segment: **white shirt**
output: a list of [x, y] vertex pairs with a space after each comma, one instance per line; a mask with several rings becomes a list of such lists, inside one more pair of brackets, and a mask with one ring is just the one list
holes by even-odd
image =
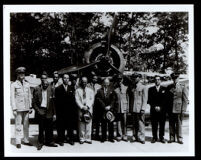
[[65, 91], [67, 91], [68, 87], [68, 85], [65, 85], [63, 84]]
[[159, 86], [156, 86], [156, 89], [158, 93], [160, 89], [160, 84]]
[[41, 107], [46, 108], [47, 108], [47, 90], [43, 90], [42, 88], [42, 100]]

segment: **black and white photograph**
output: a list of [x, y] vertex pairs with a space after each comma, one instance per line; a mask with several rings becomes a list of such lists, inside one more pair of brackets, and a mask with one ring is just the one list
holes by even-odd
[[193, 5], [3, 5], [3, 34], [4, 48], [3, 52], [4, 78], [4, 156], [15, 157], [83, 157], [122, 156], [126, 157], [137, 156], [195, 156], [194, 113], [194, 24]]

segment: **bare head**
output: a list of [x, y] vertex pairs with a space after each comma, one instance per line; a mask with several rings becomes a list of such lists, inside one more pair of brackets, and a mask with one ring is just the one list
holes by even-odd
[[56, 70], [53, 74], [53, 79], [54, 83], [57, 83], [59, 79], [59, 75], [57, 71]]
[[81, 80], [81, 87], [84, 88], [87, 86], [88, 81], [87, 77], [82, 77]]
[[156, 75], [155, 78], [155, 85], [158, 86], [161, 84], [161, 77], [158, 75]]
[[49, 83], [47, 79], [44, 79], [42, 82], [42, 87], [45, 91], [48, 87]]
[[110, 83], [110, 80], [107, 78], [105, 78], [103, 82], [103, 87], [105, 88], [109, 87]]
[[69, 75], [68, 74], [64, 74], [62, 78], [63, 82], [64, 85], [68, 85], [69, 81]]

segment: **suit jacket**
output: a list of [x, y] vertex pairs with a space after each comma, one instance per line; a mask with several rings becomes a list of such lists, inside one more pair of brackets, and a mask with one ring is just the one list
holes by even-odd
[[178, 113], [185, 112], [187, 108], [188, 100], [188, 94], [187, 87], [179, 83], [175, 86], [173, 85], [175, 84], [170, 84], [167, 88], [167, 102], [169, 107], [168, 108], [169, 112], [172, 113]]
[[146, 103], [150, 104], [150, 113], [154, 113], [156, 112], [155, 107], [158, 106], [159, 106], [161, 110], [160, 111], [161, 113], [165, 113], [166, 111], [166, 106], [165, 108], [166, 100], [166, 88], [162, 86], [160, 86], [159, 91], [157, 91], [156, 86], [152, 86], [154, 87], [150, 87], [148, 91], [148, 102]]
[[131, 88], [128, 89], [129, 99], [129, 109], [132, 114], [132, 112], [136, 113], [140, 113], [141, 110], [144, 110], [145, 111], [147, 103], [147, 90], [145, 86], [140, 82], [137, 84], [136, 85], [136, 89], [135, 87]]
[[17, 80], [11, 84], [11, 105], [13, 110], [22, 111], [29, 111], [29, 110], [32, 106], [32, 97], [30, 88], [29, 83], [28, 83], [24, 81], [23, 82], [23, 86], [19, 80]]
[[83, 97], [83, 89], [80, 87], [76, 89], [75, 93], [75, 97], [76, 103], [78, 107], [78, 116], [79, 120], [83, 119], [81, 118], [83, 114], [83, 110], [82, 110], [84, 106], [87, 106], [88, 107], [88, 111], [92, 114], [93, 110], [93, 106], [95, 97], [94, 91], [91, 88], [87, 87], [85, 89], [86, 94], [86, 98]]
[[100, 88], [97, 92], [96, 97], [97, 105], [97, 109], [99, 113], [99, 115], [101, 115], [102, 116], [105, 112], [105, 108], [106, 106], [110, 106], [111, 107], [111, 111], [115, 112], [114, 103], [115, 98], [115, 94], [112, 88], [109, 87], [108, 89], [108, 93], [106, 96], [104, 93], [104, 88]]
[[122, 84], [120, 84], [122, 85], [118, 87], [114, 90], [115, 96], [114, 105], [115, 103], [115, 109], [117, 113], [127, 113], [128, 111], [128, 103], [129, 99], [128, 101], [127, 87]]
[[47, 108], [46, 106], [47, 111], [45, 113], [44, 111], [41, 107], [42, 99], [42, 90], [41, 85], [40, 85], [35, 88], [34, 87], [33, 96], [33, 108], [35, 109], [36, 113], [37, 114], [43, 116], [47, 118], [52, 118], [55, 113], [55, 107], [53, 101], [53, 94], [51, 86], [48, 86], [47, 91]]
[[75, 116], [75, 109], [76, 111], [74, 100], [74, 91], [72, 86], [68, 85], [67, 90], [67, 92], [65, 89], [63, 85], [58, 86], [55, 90], [56, 106], [56, 112], [58, 116], [62, 115], [68, 117], [66, 118], [70, 118], [74, 116]]

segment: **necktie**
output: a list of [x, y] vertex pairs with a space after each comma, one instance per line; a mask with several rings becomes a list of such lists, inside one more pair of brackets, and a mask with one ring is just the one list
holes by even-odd
[[86, 96], [86, 92], [84, 88], [83, 90], [83, 97], [85, 100]]

